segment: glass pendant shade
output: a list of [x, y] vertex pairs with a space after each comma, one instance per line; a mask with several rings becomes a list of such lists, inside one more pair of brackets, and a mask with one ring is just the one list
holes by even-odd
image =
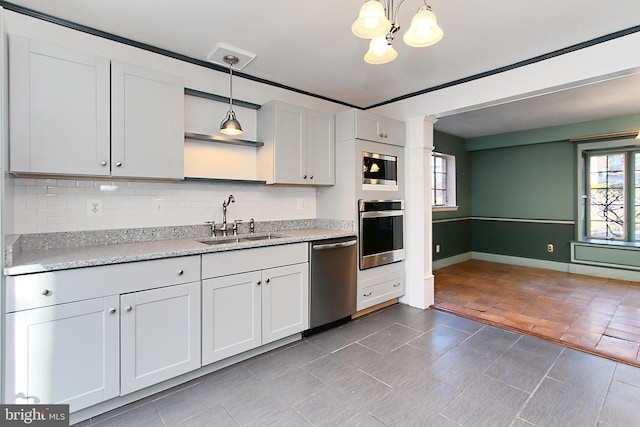
[[226, 135], [239, 135], [243, 133], [243, 131], [240, 124], [236, 118], [234, 111], [229, 110], [225, 118], [221, 123], [220, 128], [220, 132]]
[[391, 24], [385, 13], [383, 5], [378, 0], [369, 0], [361, 8], [358, 19], [352, 24], [352, 30], [353, 34], [361, 38], [372, 39], [372, 38], [381, 37], [387, 34], [391, 28]]
[[398, 55], [398, 54], [391, 44], [389, 44], [385, 37], [379, 37], [371, 40], [368, 52], [365, 54], [364, 59], [366, 63], [373, 64], [382, 64], [390, 62], [394, 60]]
[[408, 45], [414, 47], [424, 47], [435, 44], [443, 38], [443, 30], [438, 26], [435, 14], [430, 9], [420, 9], [413, 18], [410, 27], [406, 32], [403, 37], [404, 42]]

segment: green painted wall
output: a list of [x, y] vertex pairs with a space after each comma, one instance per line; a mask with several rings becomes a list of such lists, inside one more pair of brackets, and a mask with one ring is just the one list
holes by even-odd
[[[471, 252], [472, 248], [472, 220], [467, 218], [467, 219], [438, 223], [433, 223], [433, 236], [432, 240], [433, 244], [432, 252], [434, 261], [447, 258], [466, 253]], [[440, 252], [436, 254], [436, 245], [440, 244]]]
[[471, 204], [472, 217], [480, 217], [550, 220], [573, 220], [575, 216], [575, 199], [576, 153], [575, 144], [567, 141], [471, 152], [472, 189]]

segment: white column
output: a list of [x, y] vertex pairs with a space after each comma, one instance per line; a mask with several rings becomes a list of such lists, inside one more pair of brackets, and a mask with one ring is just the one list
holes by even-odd
[[432, 221], [431, 198], [431, 153], [433, 149], [433, 126], [437, 119], [429, 116], [419, 116], [410, 118], [406, 121], [407, 133], [405, 152], [405, 211], [406, 277], [406, 293], [400, 301], [411, 306], [423, 309], [428, 307], [434, 303], [434, 277], [432, 273]]

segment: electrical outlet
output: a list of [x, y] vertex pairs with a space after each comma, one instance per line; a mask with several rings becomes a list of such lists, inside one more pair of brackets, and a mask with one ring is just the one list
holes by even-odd
[[153, 213], [158, 214], [162, 213], [164, 209], [164, 199], [160, 198], [156, 198], [155, 200], [154, 198], [152, 205], [152, 209]]
[[547, 245], [547, 252], [552, 253], [554, 252], [554, 245], [550, 243], [548, 244]]
[[298, 210], [304, 210], [305, 208], [305, 200], [303, 199], [297, 199], [296, 204]]
[[89, 199], [87, 200], [86, 213], [87, 217], [99, 217], [103, 216], [103, 203], [101, 199]]
[[436, 244], [435, 247], [435, 251], [436, 253], [440, 253], [440, 244]]

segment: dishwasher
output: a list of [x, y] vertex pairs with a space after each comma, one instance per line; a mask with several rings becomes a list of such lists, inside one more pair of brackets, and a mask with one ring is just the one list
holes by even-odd
[[356, 312], [357, 278], [357, 237], [346, 237], [315, 241], [310, 244], [310, 329], [316, 328], [348, 317]]

